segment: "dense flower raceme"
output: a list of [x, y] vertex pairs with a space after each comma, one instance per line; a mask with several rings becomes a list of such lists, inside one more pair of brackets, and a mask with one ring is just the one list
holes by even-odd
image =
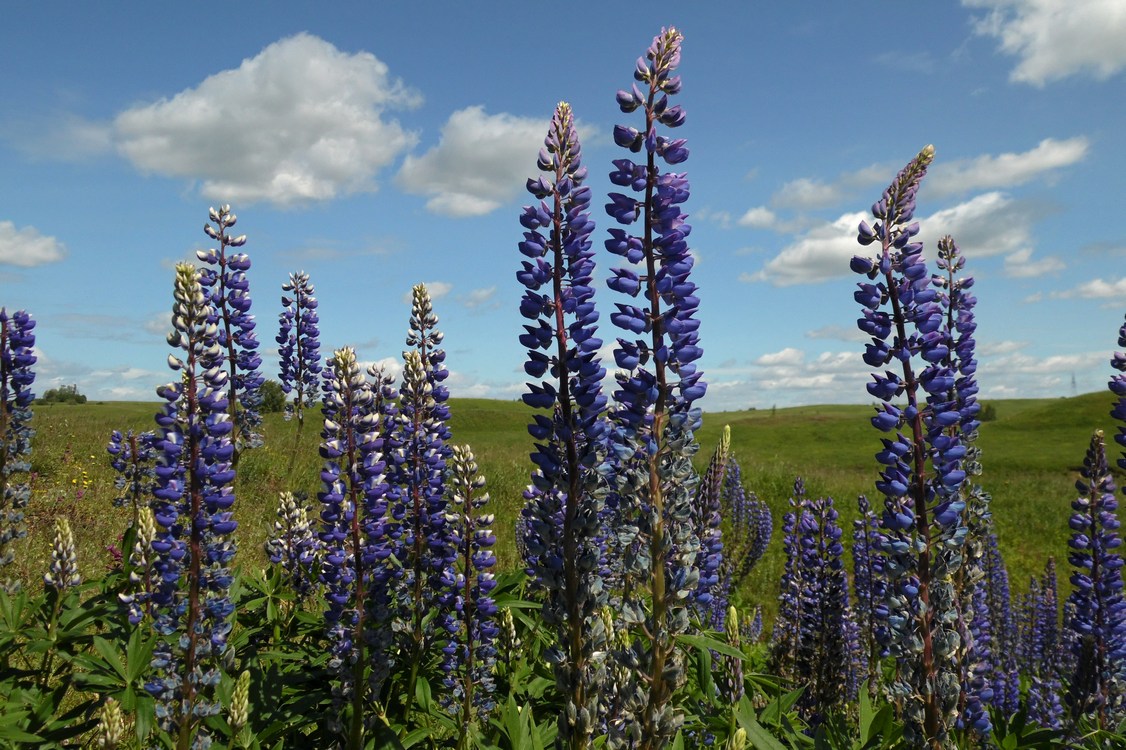
[[859, 517], [854, 521], [852, 554], [853, 560], [854, 611], [859, 633], [859, 647], [870, 696], [874, 698], [878, 693], [879, 682], [882, 675], [880, 659], [887, 654], [884, 645], [888, 639], [885, 626], [887, 607], [885, 602], [886, 582], [884, 571], [883, 539], [879, 531], [879, 522], [865, 495], [859, 495], [858, 500]]
[[1028, 717], [1043, 726], [1055, 729], [1061, 729], [1064, 711], [1061, 701], [1062, 689], [1061, 676], [1065, 667], [1059, 623], [1059, 605], [1057, 571], [1054, 558], [1048, 558], [1042, 578], [1032, 578], [1022, 621], [1020, 654], [1023, 658], [1022, 671], [1029, 676], [1028, 703]]
[[154, 469], [158, 450], [156, 432], [146, 432], [136, 433], [131, 429], [124, 434], [114, 429], [111, 434], [107, 450], [111, 457], [110, 462], [116, 473], [114, 485], [119, 494], [113, 499], [113, 506], [130, 508], [133, 512], [133, 522], [135, 526], [140, 509], [148, 505], [156, 478]]
[[886, 556], [889, 652], [898, 659], [897, 678], [891, 687], [892, 694], [903, 701], [906, 737], [912, 742], [936, 747], [948, 745], [962, 696], [959, 653], [963, 645], [957, 626], [959, 603], [955, 582], [966, 534], [962, 488], [966, 475], [962, 464], [966, 451], [959, 432], [948, 429], [973, 415], [956, 394], [956, 375], [949, 358], [953, 337], [942, 304], [922, 257], [922, 244], [913, 240], [920, 228], [913, 220], [916, 192], [935, 153], [928, 145], [899, 174], [872, 209], [876, 223], [859, 225], [858, 240], [862, 245], [879, 244], [876, 259], [854, 257], [851, 267], [875, 283], [860, 283], [854, 297], [865, 310], [857, 325], [872, 337], [863, 358], [874, 369], [896, 364], [898, 370], [874, 374], [867, 391], [881, 402], [872, 424], [892, 437], [883, 439], [884, 449], [876, 457], [883, 467], [876, 485], [885, 498], [882, 526]]
[[978, 588], [984, 588], [984, 595], [979, 597], [975, 607], [980, 616], [975, 618], [974, 626], [980, 628], [988, 626], [991, 657], [987, 662], [988, 670], [987, 682], [992, 692], [992, 705], [1005, 715], [1010, 715], [1019, 710], [1020, 696], [1020, 676], [1018, 660], [1019, 640], [1016, 617], [1012, 607], [1011, 587], [1007, 568], [1000, 550], [996, 533], [990, 532], [985, 541], [984, 569], [985, 577]]
[[[740, 588], [768, 548], [773, 532], [773, 517], [768, 505], [743, 486], [741, 465], [732, 454], [727, 461], [720, 498], [721, 515], [728, 525], [721, 538], [722, 548], [717, 584], [712, 595], [712, 626], [723, 631], [726, 612], [733, 592]], [[753, 619], [741, 618], [748, 629]]]
[[689, 597], [702, 620], [709, 620], [715, 604], [713, 592], [720, 588], [720, 569], [723, 558], [724, 547], [721, 527], [724, 488], [731, 459], [730, 438], [730, 427], [725, 425], [721, 438], [697, 487], [697, 491], [692, 508], [696, 539], [699, 549], [697, 560], [699, 579], [696, 590], [691, 593]]
[[597, 319], [592, 281], [594, 266], [590, 237], [594, 225], [589, 216], [590, 189], [583, 185], [587, 172], [581, 161], [581, 148], [569, 104], [558, 104], [537, 163], [543, 175], [527, 181], [527, 189], [540, 203], [525, 207], [520, 220], [526, 231], [518, 248], [526, 258], [516, 276], [525, 289], [520, 305], [521, 316], [530, 321], [519, 341], [529, 350], [524, 372], [540, 381], [529, 383], [523, 402], [550, 413], [535, 415], [528, 431], [537, 440], [532, 458], [537, 467], [527, 492], [522, 528], [531, 572], [545, 599], [542, 615], [546, 625], [554, 630], [555, 640], [550, 652], [557, 687], [565, 702], [558, 722], [560, 741], [568, 748], [587, 748], [597, 724], [599, 691], [606, 674], [596, 658], [606, 650], [606, 634], [600, 614], [608, 596], [600, 572], [602, 554], [601, 522], [606, 491], [605, 399], [600, 386], [605, 373], [598, 356]]
[[331, 653], [330, 667], [335, 671], [334, 696], [339, 703], [352, 702], [351, 726], [345, 732], [353, 739], [363, 736], [363, 708], [369, 685], [377, 691], [389, 668], [390, 654], [386, 637], [390, 603], [389, 587], [391, 576], [386, 562], [392, 551], [387, 528], [388, 486], [386, 480], [380, 402], [360, 368], [353, 348], [345, 347], [335, 351], [323, 371], [323, 403], [324, 423], [320, 453], [325, 462], [321, 475], [323, 487], [318, 496], [322, 504], [320, 539], [323, 545], [322, 570]]
[[172, 324], [167, 342], [181, 353], [168, 356], [169, 366], [180, 374], [179, 382], [162, 386], [156, 390], [166, 403], [155, 419], [159, 428], [157, 478], [152, 507], [157, 528], [151, 547], [153, 588], [150, 595], [158, 641], [152, 663], [152, 674], [145, 687], [157, 698], [157, 715], [161, 725], [175, 736], [196, 736], [207, 742], [202, 719], [220, 710], [215, 693], [234, 608], [227, 593], [232, 581], [230, 566], [236, 548], [230, 536], [238, 525], [232, 517], [234, 469], [227, 392], [229, 382], [213, 310], [195, 267], [182, 262], [176, 268]]
[[450, 441], [448, 391], [442, 383], [448, 374], [444, 366], [445, 353], [439, 346], [444, 336], [436, 328], [438, 319], [433, 310], [430, 296], [424, 285], [418, 284], [412, 289], [412, 309], [407, 344], [412, 347], [404, 352], [403, 378], [397, 413], [392, 417], [387, 455], [390, 485], [395, 558], [402, 564], [402, 576], [398, 579], [395, 600], [402, 633], [406, 640], [402, 646], [411, 661], [419, 659], [429, 644], [433, 620], [425, 616], [449, 593], [441, 573], [456, 558], [444, 528], [448, 502], [445, 490], [447, 460], [451, 453]]
[[136, 626], [146, 616], [154, 615], [152, 595], [155, 585], [157, 572], [156, 565], [158, 557], [154, 545], [157, 533], [155, 517], [152, 509], [147, 505], [139, 509], [136, 527], [137, 532], [129, 558], [129, 586], [127, 591], [118, 595], [126, 606], [130, 623]]
[[635, 68], [633, 89], [619, 92], [618, 105], [625, 114], [640, 111], [645, 120], [642, 129], [621, 125], [614, 128], [615, 143], [643, 156], [641, 164], [627, 158], [615, 160], [610, 182], [632, 193], [611, 193], [607, 211], [621, 226], [640, 225], [636, 236], [621, 228], [611, 229], [607, 249], [631, 265], [611, 270], [608, 286], [631, 300], [617, 305], [610, 320], [637, 339], [619, 338], [614, 354], [619, 373], [614, 398], [617, 509], [611, 527], [618, 532], [614, 543], [623, 556], [621, 617], [624, 628], [643, 634], [617, 653], [622, 681], [616, 687], [617, 714], [610, 723], [610, 747], [661, 748], [675, 736], [685, 717], [670, 699], [685, 679], [683, 660], [674, 639], [690, 627], [686, 598], [697, 589], [699, 577], [696, 560], [700, 544], [691, 519], [696, 477], [690, 460], [698, 448], [692, 434], [700, 422], [699, 409], [693, 405], [707, 390], [695, 363], [703, 353], [699, 346], [696, 287], [688, 278], [694, 262], [685, 239], [690, 231], [680, 207], [688, 199], [689, 187], [685, 175], [660, 170], [658, 160], [677, 165], [688, 157], [684, 141], [658, 134], [658, 126], [676, 128], [684, 122], [683, 110], [668, 99], [680, 91], [679, 67], [682, 37], [675, 28], [662, 29]]
[[938, 293], [938, 302], [945, 312], [945, 329], [950, 337], [946, 355], [941, 363], [952, 377], [946, 397], [948, 403], [959, 416], [959, 420], [945, 427], [947, 436], [959, 443], [964, 452], [961, 468], [965, 475], [954, 502], [964, 503], [963, 522], [966, 529], [960, 566], [954, 575], [958, 612], [956, 624], [961, 642], [961, 689], [959, 725], [979, 735], [985, 735], [992, 731], [987, 708], [994, 695], [987, 677], [992, 666], [988, 643], [992, 630], [988, 612], [976, 605], [983, 600], [978, 590], [986, 584], [984, 561], [986, 537], [992, 533], [991, 497], [971, 479], [981, 474], [980, 451], [976, 446], [979, 406], [977, 402], [975, 320], [976, 298], [970, 291], [974, 284], [973, 277], [962, 275], [966, 260], [951, 236], [945, 236], [938, 241], [936, 266], [942, 271], [932, 277]]
[[453, 446], [448, 487], [451, 508], [446, 517], [448, 536], [458, 560], [443, 571], [454, 594], [445, 615], [450, 636], [445, 648], [442, 666], [448, 691], [443, 698], [457, 718], [461, 734], [466, 735], [473, 720], [484, 722], [495, 705], [493, 668], [496, 660], [497, 610], [491, 594], [496, 585], [493, 575], [496, 559], [492, 551], [496, 538], [491, 529], [495, 516], [481, 512], [489, 500], [484, 477], [479, 474], [475, 457], [468, 446]]
[[1073, 587], [1069, 600], [1074, 610], [1066, 625], [1076, 636], [1073, 640], [1074, 668], [1066, 698], [1074, 718], [1093, 712], [1100, 727], [1109, 727], [1121, 711], [1126, 689], [1126, 602], [1123, 598], [1121, 543], [1117, 513], [1116, 487], [1109, 471], [1103, 433], [1099, 430], [1092, 438], [1077, 485], [1080, 496], [1072, 502], [1070, 551], [1068, 559], [1074, 569], [1070, 579]]
[[33, 351], [35, 322], [26, 311], [9, 312], [0, 306], [0, 588], [11, 591], [18, 587], [18, 583], [3, 576], [2, 569], [13, 562], [14, 554], [10, 544], [26, 534], [23, 509], [30, 499], [30, 488], [26, 481], [19, 481], [18, 476], [31, 470], [28, 458], [31, 448], [31, 407], [34, 397], [31, 386], [36, 376], [31, 366], [37, 361]]
[[321, 542], [315, 531], [304, 501], [286, 490], [279, 494], [277, 514], [273, 527], [273, 536], [265, 543], [265, 550], [271, 562], [280, 567], [287, 581], [297, 596], [299, 602], [312, 593], [320, 573]]
[[779, 673], [806, 687], [798, 706], [811, 722], [817, 723], [835, 708], [857, 698], [858, 633], [850, 604], [849, 585], [843, 561], [842, 530], [837, 521], [839, 515], [831, 498], [812, 498], [806, 494], [800, 477], [796, 482], [791, 503], [794, 509], [784, 520], [786, 559], [772, 649], [772, 663]]
[[283, 294], [281, 299], [284, 309], [279, 315], [279, 333], [276, 338], [280, 363], [279, 377], [283, 392], [293, 396], [292, 402], [287, 403], [285, 415], [287, 420], [296, 415], [299, 424], [303, 424], [304, 410], [313, 406], [317, 400], [321, 368], [320, 357], [318, 303], [308, 274], [302, 271], [290, 274], [289, 280], [282, 285]]
[[241, 248], [246, 242], [246, 235], [232, 236], [226, 232], [238, 222], [228, 204], [217, 208], [211, 208], [209, 214], [210, 223], [204, 226], [205, 233], [220, 244], [217, 248], [197, 251], [198, 259], [211, 266], [200, 273], [200, 283], [207, 290], [213, 309], [209, 322], [216, 324], [218, 344], [224, 349], [230, 383], [228, 411], [232, 421], [232, 441], [236, 449], [235, 464], [240, 450], [261, 446], [261, 435], [257, 432], [261, 423], [259, 409], [261, 402], [260, 388], [265, 379], [259, 372], [261, 359], [257, 352], [259, 343], [256, 337], [254, 316], [250, 314], [251, 300], [246, 272], [252, 263], [245, 252], [228, 254], [228, 248]]
[[77, 564], [77, 558], [73, 536], [68, 521], [64, 518], [58, 518], [55, 524], [55, 533], [51, 549], [51, 559], [49, 571], [44, 575], [44, 585], [61, 593], [70, 588], [77, 587], [81, 582]]

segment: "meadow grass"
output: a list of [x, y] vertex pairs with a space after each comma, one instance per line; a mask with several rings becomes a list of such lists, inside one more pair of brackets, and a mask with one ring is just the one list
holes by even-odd
[[[1076, 479], [1092, 432], [1102, 428], [1110, 436], [1115, 428], [1109, 413], [1114, 398], [1106, 391], [1067, 399], [994, 401], [997, 419], [982, 425], [978, 444], [982, 450], [982, 484], [991, 495], [1000, 541], [1016, 592], [1026, 589], [1029, 576], [1039, 573], [1050, 555], [1066, 567], [1067, 522]], [[780, 541], [781, 516], [786, 512], [795, 477], [803, 478], [808, 494], [835, 498], [848, 542], [858, 494], [865, 493], [879, 507], [873, 486], [880, 435], [870, 424], [871, 407], [830, 405], [705, 414], [697, 460], [702, 470], [725, 424], [732, 427], [732, 452], [743, 468], [745, 485], [772, 507], [776, 537], [739, 597], [746, 604], [763, 604], [768, 617], [774, 612], [783, 560]], [[112, 507], [114, 473], [105, 449], [111, 430], [150, 430], [158, 407], [156, 403], [112, 402], [104, 403], [35, 405], [32, 459], [33, 497], [27, 513], [29, 534], [17, 551], [17, 576], [36, 588], [47, 565], [55, 517], [67, 517], [74, 531], [84, 577], [100, 576], [112, 559], [105, 546], [115, 543], [129, 522], [130, 510]], [[274, 521], [278, 492], [285, 490], [303, 493], [312, 507], [320, 487], [319, 424], [316, 411], [310, 413], [298, 442], [296, 422], [286, 422], [279, 413], [264, 415], [265, 446], [244, 453], [236, 482], [239, 564], [244, 568], [261, 568], [268, 563], [262, 548]], [[523, 504], [522, 493], [528, 482], [532, 441], [525, 428], [531, 410], [519, 402], [454, 398], [451, 402], [453, 442], [472, 445], [488, 484], [498, 539], [496, 550], [501, 570], [518, 567], [513, 525]]]

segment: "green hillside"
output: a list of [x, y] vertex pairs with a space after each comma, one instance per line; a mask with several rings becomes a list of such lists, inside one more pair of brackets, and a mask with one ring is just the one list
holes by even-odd
[[[1014, 589], [1024, 589], [1028, 575], [1040, 571], [1049, 555], [1065, 558], [1069, 504], [1075, 492], [1074, 483], [1093, 429], [1114, 430], [1110, 393], [1095, 393], [1068, 399], [993, 401], [997, 419], [982, 425], [979, 442], [984, 470], [981, 483], [991, 493], [1003, 550], [1013, 576]], [[707, 461], [724, 425], [731, 425], [733, 453], [742, 465], [746, 485], [773, 508], [777, 533], [796, 476], [803, 477], [808, 493], [835, 497], [844, 523], [852, 524], [858, 493], [873, 493], [880, 434], [869, 423], [872, 407], [833, 405], [707, 414], [700, 435], [699, 464]], [[120, 403], [36, 405], [33, 453], [33, 501], [28, 513], [30, 534], [18, 565], [24, 580], [37, 581], [45, 568], [55, 515], [68, 516], [77, 538], [86, 575], [96, 575], [111, 559], [105, 547], [115, 541], [128, 521], [128, 511], [112, 507], [114, 475], [104, 449], [111, 429], [151, 430], [156, 404]], [[530, 441], [525, 429], [529, 409], [517, 401], [452, 400], [454, 442], [472, 444], [487, 480], [497, 520], [498, 554], [502, 567], [518, 566], [512, 525], [523, 502], [521, 494], [528, 481]], [[236, 485], [242, 565], [265, 565], [261, 547], [270, 532], [279, 490], [304, 491], [313, 503], [319, 482], [318, 424], [308, 420], [292, 468], [289, 461], [297, 426], [274, 413], [265, 421], [266, 446], [244, 454]], [[771, 607], [782, 563], [778, 533], [769, 552], [743, 596]]]

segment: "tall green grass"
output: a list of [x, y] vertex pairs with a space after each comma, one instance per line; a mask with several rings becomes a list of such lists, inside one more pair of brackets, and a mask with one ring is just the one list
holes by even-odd
[[[993, 497], [993, 511], [1015, 590], [1022, 590], [1050, 556], [1065, 558], [1069, 510], [1079, 469], [1092, 432], [1097, 428], [1113, 434], [1112, 397], [1108, 392], [1054, 400], [992, 401], [998, 419], [982, 425], [979, 442], [984, 470], [981, 483]], [[55, 517], [66, 516], [74, 530], [84, 576], [99, 576], [111, 559], [105, 547], [116, 542], [128, 522], [130, 511], [112, 507], [114, 473], [105, 450], [111, 429], [152, 430], [156, 403], [104, 403], [35, 405], [32, 463], [34, 493], [28, 512], [29, 536], [17, 550], [17, 575], [36, 587], [47, 565]], [[732, 453], [743, 466], [745, 485], [773, 508], [777, 535], [795, 477], [801, 476], [809, 494], [834, 496], [846, 525], [856, 516], [856, 496], [866, 492], [878, 508], [873, 486], [880, 435], [870, 424], [871, 407], [834, 405], [706, 414], [699, 436], [701, 469], [726, 423], [732, 427]], [[315, 413], [309, 414], [300, 442], [296, 442], [296, 425], [273, 413], [264, 418], [265, 446], [243, 454], [235, 487], [240, 566], [257, 568], [268, 563], [261, 547], [270, 533], [279, 491], [303, 492], [314, 506], [319, 485], [319, 428]], [[518, 567], [513, 528], [528, 480], [532, 442], [525, 429], [531, 411], [519, 402], [455, 399], [451, 402], [453, 441], [472, 445], [488, 482], [498, 539], [496, 551], [501, 568]], [[740, 596], [746, 604], [763, 603], [768, 614], [773, 613], [782, 561], [780, 541], [777, 537]]]

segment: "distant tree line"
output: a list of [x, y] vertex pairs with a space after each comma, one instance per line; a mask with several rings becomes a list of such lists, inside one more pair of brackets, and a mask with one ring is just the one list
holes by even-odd
[[45, 404], [58, 403], [85, 404], [88, 398], [79, 392], [76, 385], [64, 385], [57, 388], [48, 389], [36, 402]]

